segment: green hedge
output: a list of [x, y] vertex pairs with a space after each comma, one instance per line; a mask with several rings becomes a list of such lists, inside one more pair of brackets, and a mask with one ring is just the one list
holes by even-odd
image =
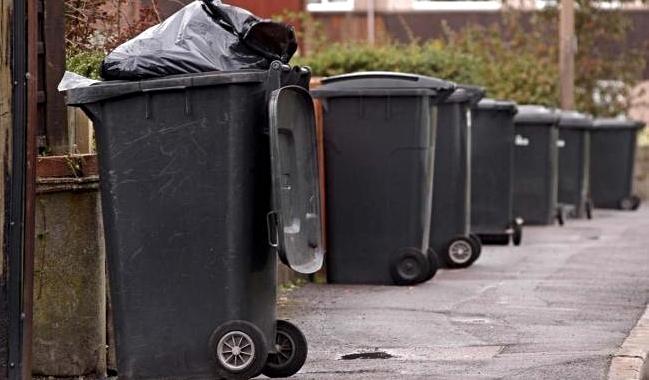
[[392, 71], [413, 73], [430, 76], [434, 76], [458, 82], [467, 83], [477, 82], [478, 68], [483, 64], [478, 57], [443, 49], [436, 43], [421, 44], [413, 43], [407, 45], [391, 43], [374, 46], [358, 42], [349, 42], [347, 43], [334, 43], [307, 57], [296, 57], [292, 63], [311, 67], [314, 76], [329, 76], [358, 71]]
[[494, 55], [494, 49], [485, 49], [446, 45], [438, 41], [434, 41], [423, 44], [417, 43], [404, 44], [390, 43], [375, 46], [371, 46], [362, 42], [334, 43], [307, 57], [296, 57], [292, 63], [311, 67], [315, 76], [329, 76], [360, 71], [390, 71], [405, 72], [437, 77], [459, 83], [479, 85], [486, 88], [490, 97], [509, 99], [522, 103], [532, 103], [556, 106], [558, 97], [558, 74], [555, 66], [542, 64], [544, 60], [529, 52], [518, 50], [509, 50], [504, 46], [500, 47], [498, 54]]
[[83, 52], [69, 53], [66, 60], [66, 70], [70, 71], [89, 78], [100, 80], [100, 67], [101, 63], [105, 57], [104, 53], [100, 51], [81, 51]]

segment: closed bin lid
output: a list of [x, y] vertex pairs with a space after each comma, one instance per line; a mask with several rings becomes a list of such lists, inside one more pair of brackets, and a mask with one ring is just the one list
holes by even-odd
[[405, 73], [373, 71], [339, 75], [322, 79], [322, 85], [311, 91], [314, 96], [320, 98], [366, 96], [428, 96], [435, 97], [438, 101], [442, 101], [452, 94], [456, 87], [455, 83], [437, 78]]
[[269, 102], [269, 124], [272, 184], [272, 210], [269, 216], [269, 231], [271, 243], [276, 249], [282, 261], [296, 271], [302, 273], [313, 273], [322, 267], [324, 253], [320, 215], [320, 198], [313, 100], [307, 91], [298, 86], [288, 86], [272, 92]]
[[176, 75], [153, 79], [149, 79], [138, 81], [109, 81], [101, 82], [85, 87], [71, 89], [67, 91], [67, 105], [79, 105], [93, 103], [131, 94], [175, 90], [203, 86], [213, 86], [236, 83], [262, 82], [267, 80], [268, 72], [264, 70], [241, 70], [239, 71], [216, 72]]
[[541, 105], [518, 105], [518, 113], [516, 114], [514, 119], [516, 124], [525, 124], [543, 126], [556, 126], [560, 118], [560, 114], [554, 110]]
[[645, 123], [644, 122], [626, 118], [596, 118], [593, 123], [593, 127], [599, 129], [612, 129], [616, 128], [629, 129], [641, 129], [645, 127]]
[[563, 110], [565, 111], [560, 111], [559, 128], [569, 128], [588, 129], [593, 127], [593, 120], [590, 115], [574, 111], [567, 111]]
[[518, 110], [517, 105], [515, 102], [507, 100], [501, 100], [490, 98], [483, 98], [476, 104], [474, 108], [481, 110], [496, 110], [510, 112], [516, 114]]
[[485, 88], [477, 86], [471, 85], [466, 85], [462, 84], [457, 86], [456, 90], [447, 98], [444, 101], [444, 103], [469, 103], [474, 104], [478, 102], [485, 96], [486, 92]]

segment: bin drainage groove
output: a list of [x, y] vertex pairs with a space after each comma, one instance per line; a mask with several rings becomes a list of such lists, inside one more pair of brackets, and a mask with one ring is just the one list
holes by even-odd
[[341, 356], [341, 360], [346, 360], [367, 359], [386, 359], [395, 358], [396, 356], [387, 353], [382, 351], [374, 351], [370, 352], [365, 352], [349, 354]]

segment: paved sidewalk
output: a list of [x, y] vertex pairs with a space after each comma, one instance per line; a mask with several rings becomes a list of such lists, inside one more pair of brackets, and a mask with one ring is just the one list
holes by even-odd
[[619, 354], [613, 363], [622, 362], [613, 372], [637, 373], [638, 355], [645, 355], [649, 346], [649, 335], [636, 328], [636, 336], [630, 333], [646, 309], [649, 298], [649, 206], [634, 212], [595, 210], [593, 220], [568, 220], [565, 226], [525, 227], [522, 247], [486, 246], [480, 259], [471, 267], [463, 270], [441, 270], [430, 282], [413, 287], [328, 285], [308, 284], [298, 289], [280, 295], [279, 316], [293, 322], [303, 330], [309, 342], [309, 359], [300, 372], [292, 377], [296, 380], [313, 379], [526, 379], [608, 379], [613, 355]]

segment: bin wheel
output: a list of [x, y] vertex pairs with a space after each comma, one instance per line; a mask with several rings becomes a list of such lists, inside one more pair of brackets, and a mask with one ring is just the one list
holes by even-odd
[[470, 264], [472, 264], [478, 260], [481, 255], [482, 247], [482, 243], [478, 236], [474, 234], [469, 234], [469, 239], [472, 243], [475, 254], [471, 257]]
[[212, 334], [209, 341], [209, 345], [217, 376], [222, 379], [227, 380], [247, 380], [259, 374], [265, 364], [268, 355], [266, 341], [262, 332], [253, 324], [249, 322], [240, 320], [233, 320], [220, 325]]
[[593, 201], [590, 199], [589, 198], [586, 202], [585, 207], [585, 211], [587, 219], [592, 219], [593, 205]]
[[558, 207], [557, 210], [556, 215], [556, 219], [559, 225], [562, 226], [563, 226], [565, 222], [564, 211], [562, 207]]
[[308, 352], [308, 348], [306, 339], [302, 332], [294, 325], [287, 321], [277, 319], [275, 344], [277, 352], [269, 354], [264, 367], [261, 373], [272, 378], [285, 377], [289, 377], [298, 372], [302, 367], [306, 360]]
[[517, 223], [513, 223], [512, 243], [516, 246], [520, 246], [522, 239], [522, 225]]
[[400, 285], [413, 285], [424, 281], [430, 273], [429, 263], [426, 255], [416, 248], [406, 248], [397, 251], [394, 255], [391, 261], [390, 269], [392, 278], [395, 284]]
[[465, 236], [457, 236], [450, 241], [444, 252], [444, 258], [448, 267], [451, 268], [465, 268], [471, 265], [475, 261], [474, 256], [476, 256], [476, 251], [472, 242], [471, 239]]
[[470, 232], [469, 237], [474, 244], [475, 249], [476, 247], [477, 256], [479, 257], [481, 253], [482, 249], [482, 242], [480, 238], [477, 234], [473, 233], [471, 233]]
[[429, 267], [428, 275], [424, 278], [424, 282], [429, 280], [433, 278], [439, 268], [439, 260], [437, 255], [435, 251], [431, 248], [429, 248], [427, 252], [427, 259]]
[[639, 206], [640, 205], [640, 201], [639, 197], [635, 196], [629, 196], [631, 197], [626, 197], [620, 200], [619, 203], [619, 209], [623, 210], [628, 211], [636, 210]]

